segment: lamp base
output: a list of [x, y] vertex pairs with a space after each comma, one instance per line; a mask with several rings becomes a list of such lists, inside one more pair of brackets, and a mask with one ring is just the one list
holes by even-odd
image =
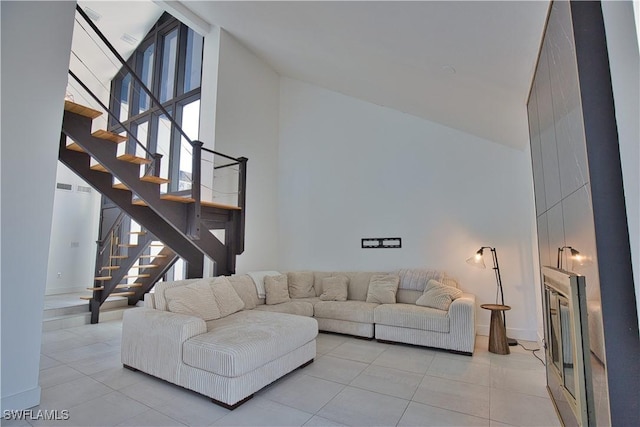
[[518, 341], [516, 339], [507, 337], [507, 341], [509, 346], [516, 346], [518, 345]]

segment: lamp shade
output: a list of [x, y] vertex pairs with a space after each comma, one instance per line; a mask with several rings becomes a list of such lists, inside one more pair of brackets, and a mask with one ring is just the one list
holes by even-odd
[[466, 260], [466, 262], [470, 265], [480, 268], [486, 268], [484, 261], [483, 253], [483, 249], [481, 248], [471, 257]]

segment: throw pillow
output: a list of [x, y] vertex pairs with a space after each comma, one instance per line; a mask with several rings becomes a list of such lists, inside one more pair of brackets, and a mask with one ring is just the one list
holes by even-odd
[[210, 279], [204, 279], [184, 286], [169, 288], [165, 290], [165, 297], [167, 301], [167, 307], [170, 312], [193, 316], [201, 318], [206, 321], [218, 319], [222, 317], [219, 309], [216, 300], [213, 290], [210, 285]]
[[304, 298], [315, 297], [316, 293], [314, 287], [314, 276], [312, 271], [300, 271], [298, 272], [288, 272], [288, 282], [289, 294], [291, 298]]
[[447, 311], [452, 301], [460, 297], [463, 293], [460, 289], [445, 285], [432, 279], [429, 280], [422, 296], [416, 301], [416, 305], [434, 308]]
[[235, 275], [227, 277], [232, 286], [244, 303], [244, 310], [250, 310], [255, 308], [259, 302], [256, 288], [251, 277], [245, 274], [240, 275]]
[[395, 275], [373, 275], [370, 280], [366, 302], [370, 303], [391, 304], [396, 303], [396, 294], [399, 283], [399, 276]]
[[243, 309], [245, 305], [241, 298], [235, 290], [226, 276], [218, 276], [209, 284], [212, 290], [220, 313], [220, 317], [225, 317]]
[[348, 294], [348, 287], [349, 279], [345, 276], [340, 275], [338, 276], [333, 276], [322, 279], [322, 286], [323, 292], [319, 298], [323, 301], [346, 301]]
[[266, 276], [264, 280], [266, 298], [265, 303], [268, 305], [278, 304], [290, 301], [290, 297], [288, 288], [287, 275], [279, 275], [277, 276]]

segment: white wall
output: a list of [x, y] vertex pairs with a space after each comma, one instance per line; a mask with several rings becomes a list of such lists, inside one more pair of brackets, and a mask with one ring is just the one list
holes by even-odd
[[2, 196], [2, 296], [1, 319], [2, 409], [24, 409], [38, 404], [40, 400], [40, 388], [38, 382], [43, 308], [56, 172], [57, 156], [73, 24], [75, 2], [15, 2], [1, 1], [0, 5], [2, 18], [2, 144], [1, 148]]
[[[83, 180], [63, 164], [58, 162], [56, 182], [72, 185], [72, 190], [55, 189], [55, 193], [51, 237], [47, 270], [46, 295], [86, 291], [87, 287], [93, 286], [93, 278], [95, 274], [95, 259], [99, 225], [101, 196]], [[90, 188], [90, 193], [83, 192], [78, 190], [79, 186]]]
[[[248, 157], [245, 253], [237, 258], [237, 272], [242, 273], [250, 270], [265, 269], [273, 269], [278, 263], [277, 251], [278, 245], [278, 205], [277, 201], [278, 189], [278, 122], [279, 76], [271, 67], [242, 45], [224, 30], [220, 30], [220, 35], [215, 136], [215, 150], [236, 157]], [[225, 203], [224, 194], [217, 193], [221, 197], [215, 200]], [[229, 172], [221, 169], [222, 174]]]
[[638, 118], [640, 114], [640, 56], [638, 44], [638, 35], [634, 15], [633, 2], [601, 2], [605, 24], [618, 131], [627, 212], [638, 315], [638, 323], [640, 328], [640, 142], [640, 124]]
[[[507, 303], [513, 307], [508, 316], [509, 334], [517, 338], [536, 339], [536, 311], [531, 228], [534, 213], [530, 159], [527, 152], [519, 151], [425, 120], [287, 78], [282, 78], [280, 95], [279, 200], [280, 258], [279, 269], [349, 270], [389, 270], [406, 267], [440, 268], [459, 278], [463, 289], [476, 294], [478, 304], [494, 301], [496, 288], [493, 271], [474, 269], [464, 262], [481, 246], [495, 246], [498, 252]], [[402, 237], [402, 249], [360, 249], [362, 237]], [[478, 307], [479, 332], [488, 333], [489, 313]], [[491, 257], [486, 257], [486, 263], [491, 266]]]

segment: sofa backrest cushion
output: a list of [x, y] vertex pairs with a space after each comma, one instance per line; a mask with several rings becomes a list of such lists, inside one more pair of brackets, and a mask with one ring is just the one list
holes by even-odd
[[314, 285], [314, 275], [312, 271], [296, 271], [287, 273], [288, 279], [289, 294], [291, 298], [302, 298], [317, 297]]
[[209, 279], [203, 279], [183, 286], [167, 288], [164, 293], [167, 303], [168, 311], [175, 313], [183, 314], [201, 318], [206, 321], [218, 319], [222, 317]]
[[253, 309], [259, 304], [259, 300], [255, 284], [249, 275], [245, 274], [240, 275], [235, 275], [227, 277], [233, 287], [238, 295], [244, 303], [244, 309], [249, 310]]
[[319, 297], [321, 301], [346, 301], [348, 296], [348, 290], [349, 278], [343, 275], [336, 275], [321, 279], [323, 292]]
[[163, 293], [169, 311], [201, 318], [206, 321], [222, 318], [241, 310], [244, 308], [244, 303], [238, 295], [226, 276], [219, 276], [219, 277], [199, 279], [194, 282], [181, 286], [166, 287]]
[[154, 287], [154, 297], [155, 309], [163, 311], [168, 311], [167, 301], [165, 297], [165, 291], [172, 288], [177, 287], [184, 286], [198, 281], [203, 279], [197, 278], [195, 279], [188, 279], [176, 281], [168, 282], [163, 282], [157, 283]]
[[211, 285], [215, 298], [217, 304], [220, 312], [220, 316], [224, 317], [242, 310], [244, 307], [244, 302], [237, 293], [226, 276], [221, 276], [213, 278]]

